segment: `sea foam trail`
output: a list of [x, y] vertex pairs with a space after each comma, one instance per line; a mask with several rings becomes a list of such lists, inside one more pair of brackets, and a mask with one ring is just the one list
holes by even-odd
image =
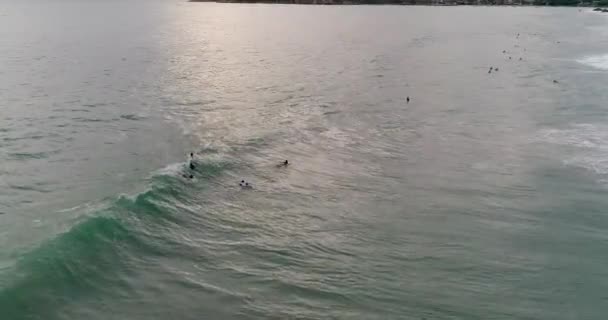
[[579, 63], [603, 70], [608, 70], [608, 54], [603, 54], [605, 55], [600, 55], [588, 56], [577, 60]]
[[578, 124], [562, 129], [548, 129], [541, 131], [540, 137], [540, 141], [571, 148], [575, 148], [576, 152], [570, 152], [572, 155], [562, 160], [565, 165], [583, 168], [596, 174], [604, 176], [608, 174], [608, 147], [606, 147], [605, 142], [608, 138], [608, 127], [602, 125], [588, 124]]

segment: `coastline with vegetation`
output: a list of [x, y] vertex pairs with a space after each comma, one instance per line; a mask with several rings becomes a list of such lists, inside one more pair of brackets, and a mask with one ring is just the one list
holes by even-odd
[[608, 12], [608, 10], [600, 7], [608, 7], [608, 0], [592, 1], [566, 0], [188, 0], [191, 2], [206, 2], [229, 3], [247, 3], [290, 4], [332, 5], [386, 5], [419, 5], [442, 6], [476, 5], [489, 6], [559, 6], [582, 7], [596, 7], [595, 11]]

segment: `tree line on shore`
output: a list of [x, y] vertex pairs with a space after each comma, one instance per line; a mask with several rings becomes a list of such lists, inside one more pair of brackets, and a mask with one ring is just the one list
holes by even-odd
[[[599, 7], [608, 7], [608, 0], [599, 0], [595, 1], [581, 0], [189, 0], [193, 2], [209, 2], [246, 3], [270, 3], [293, 4], [325, 4], [329, 5], [336, 4], [390, 4], [413, 5], [506, 5], [517, 6], [521, 5], [526, 6], [573, 6], [590, 7], [594, 6]], [[600, 9], [595, 11], [602, 11]]]

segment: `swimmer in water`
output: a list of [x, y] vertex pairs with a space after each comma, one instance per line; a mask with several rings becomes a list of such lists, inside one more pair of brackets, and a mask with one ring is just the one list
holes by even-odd
[[406, 102], [409, 103], [410, 102], [410, 98], [408, 95], [406, 98]]
[[194, 153], [192, 151], [190, 154], [189, 168], [192, 170], [196, 169], [195, 168], [195, 166], [193, 162], [194, 157]]
[[182, 174], [182, 177], [190, 179], [192, 179], [195, 177], [191, 174], [189, 175], [183, 174]]
[[289, 164], [288, 160], [285, 160], [285, 161], [277, 165], [277, 167], [287, 167]]
[[239, 184], [239, 186], [244, 187], [245, 186], [245, 182], [246, 181], [242, 180], [241, 181]]

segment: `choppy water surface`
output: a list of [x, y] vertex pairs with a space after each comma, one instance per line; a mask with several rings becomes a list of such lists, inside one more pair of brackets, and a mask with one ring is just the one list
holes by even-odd
[[[0, 313], [2, 319], [524, 319], [603, 319], [608, 310], [607, 251], [608, 123], [607, 119], [608, 17], [583, 9], [450, 7], [241, 5], [170, 2], [3, 2], [0, 9]], [[188, 170], [188, 152], [195, 151], [194, 171]], [[244, 191], [237, 184], [243, 178], [255, 187]], [[275, 165], [287, 158], [292, 164], [285, 169]]]

